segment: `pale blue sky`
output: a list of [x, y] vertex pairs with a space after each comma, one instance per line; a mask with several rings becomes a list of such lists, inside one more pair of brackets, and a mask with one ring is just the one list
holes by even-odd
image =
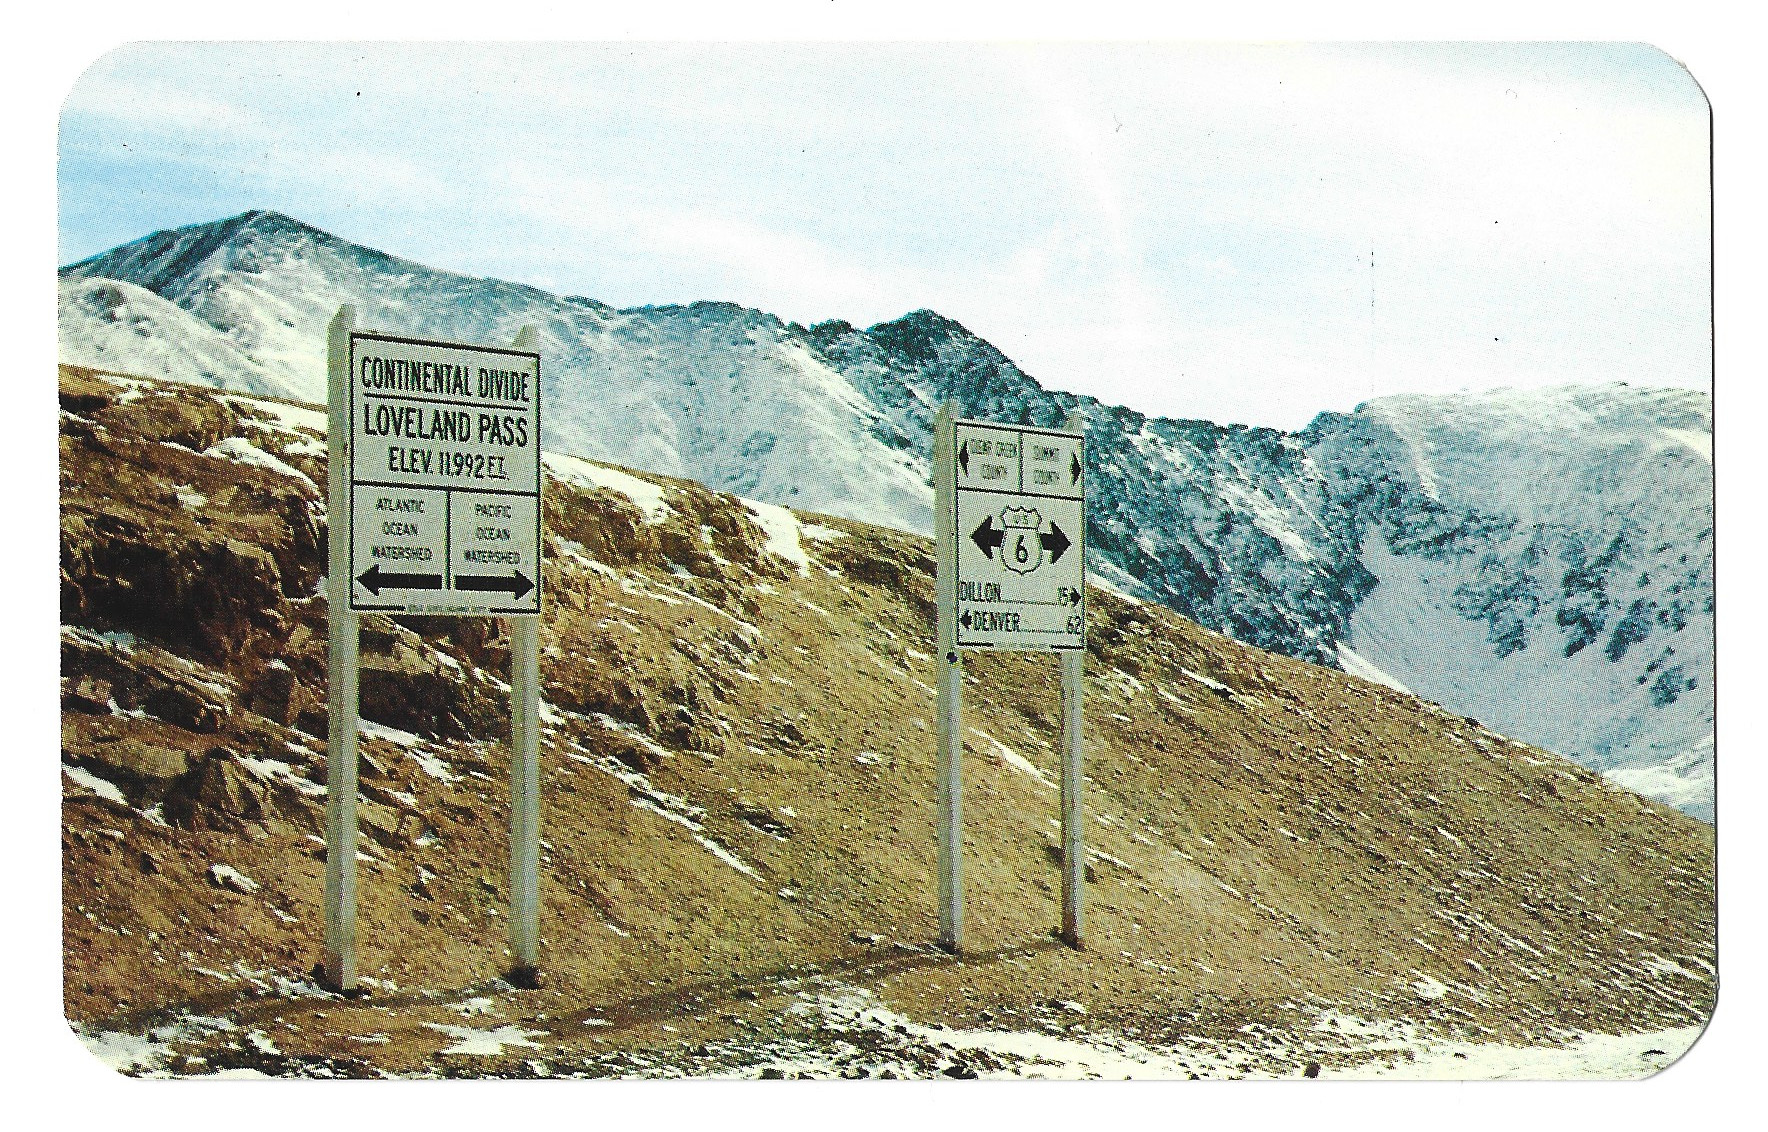
[[861, 326], [930, 306], [987, 337], [1041, 382], [1156, 413], [1297, 428], [1322, 409], [1347, 410], [1370, 395], [1612, 380], [1705, 388], [1710, 374], [1707, 111], [1696, 85], [1668, 56], [1644, 46], [636, 45], [469, 46], [145, 44], [107, 54], [75, 84], [62, 118], [60, 249], [64, 263], [162, 228], [271, 207], [361, 243], [436, 266], [629, 305], [724, 298], [806, 323], [839, 316]]

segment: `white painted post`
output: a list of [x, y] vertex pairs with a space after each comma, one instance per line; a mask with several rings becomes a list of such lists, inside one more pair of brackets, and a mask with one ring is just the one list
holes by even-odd
[[936, 419], [934, 453], [935, 498], [937, 633], [937, 700], [938, 732], [937, 765], [937, 818], [939, 849], [939, 910], [941, 947], [955, 954], [961, 949], [962, 937], [961, 796], [961, 727], [962, 667], [956, 632], [957, 549], [954, 512], [956, 483], [952, 449], [957, 403], [948, 399], [941, 404]]
[[[1082, 792], [1082, 703], [1085, 648], [1061, 653], [1063, 756], [1061, 784], [1061, 820], [1063, 844], [1063, 891], [1062, 938], [1077, 950], [1082, 948], [1082, 912], [1085, 870]], [[1081, 529], [1076, 532], [1075, 552], [1080, 555], [1083, 588], [1085, 576], [1085, 530], [1083, 505]], [[1083, 420], [1078, 411], [1070, 411], [1064, 423], [1066, 430], [1078, 433], [1083, 432]]]
[[341, 305], [328, 329], [328, 567], [326, 581], [329, 621], [326, 846], [324, 897], [325, 939], [324, 980], [344, 993], [356, 990], [356, 873], [358, 761], [358, 615], [350, 609], [350, 533], [352, 520], [350, 490], [350, 334], [355, 325], [355, 308]]
[[[518, 986], [535, 986], [538, 978], [539, 909], [539, 845], [540, 809], [539, 750], [541, 726], [539, 716], [539, 643], [540, 613], [509, 618], [512, 661], [511, 690], [511, 906], [509, 924], [511, 963], [510, 980]], [[536, 350], [538, 342], [536, 328], [524, 325], [512, 344], [516, 350]]]

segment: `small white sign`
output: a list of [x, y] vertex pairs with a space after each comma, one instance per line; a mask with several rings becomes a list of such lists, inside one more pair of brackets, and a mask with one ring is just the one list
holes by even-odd
[[954, 422], [950, 467], [955, 480], [953, 529], [957, 544], [956, 641], [959, 647], [1040, 651], [1084, 648], [1084, 447], [1079, 433], [961, 420]]
[[540, 607], [539, 356], [535, 352], [427, 341], [369, 333], [351, 333], [349, 342], [351, 530], [351, 608], [355, 610], [429, 614], [537, 615]]

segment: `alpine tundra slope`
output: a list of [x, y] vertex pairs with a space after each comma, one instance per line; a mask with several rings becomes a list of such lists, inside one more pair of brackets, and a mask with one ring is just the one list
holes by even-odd
[[63, 940], [65, 1010], [94, 1054], [132, 1074], [320, 1076], [1645, 1076], [1683, 1053], [1711, 1011], [1716, 987], [1713, 827], [1412, 695], [1230, 640], [1161, 607], [1093, 585], [1085, 593], [1087, 950], [1060, 944], [1059, 683], [1053, 666], [1017, 654], [977, 653], [967, 660], [963, 744], [966, 934], [961, 957], [936, 946], [934, 554], [930, 539], [546, 451], [541, 681], [540, 987], [504, 983], [509, 893], [508, 639], [492, 619], [362, 616], [358, 971], [366, 999], [330, 996], [307, 975], [321, 951], [326, 783], [325, 414], [311, 406], [65, 367], [60, 381]]

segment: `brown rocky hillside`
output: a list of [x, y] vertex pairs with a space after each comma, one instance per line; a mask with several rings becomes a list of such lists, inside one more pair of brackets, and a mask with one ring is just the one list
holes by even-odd
[[[549, 456], [543, 659], [542, 987], [520, 991], [502, 982], [507, 896], [507, 642], [491, 620], [364, 619], [360, 960], [369, 994], [354, 1001], [324, 994], [307, 975], [321, 952], [326, 634], [323, 416], [312, 409], [63, 367], [60, 375], [63, 853], [66, 1014], [101, 1057], [132, 1072], [252, 1070], [276, 1074], [975, 1074], [1118, 1070], [1082, 1047], [1167, 1075], [1333, 1074], [1407, 1056], [1406, 1041], [1564, 1045], [1576, 1035], [1656, 1031], [1702, 1024], [1715, 996], [1713, 829], [1409, 695], [1228, 641], [1164, 609], [1091, 589], [1087, 680], [1088, 936], [1084, 953], [1059, 945], [1055, 660], [975, 653], [966, 664], [965, 820], [967, 952], [956, 959], [931, 946], [936, 935], [931, 543], [894, 531], [749, 505], [701, 486]], [[1037, 1035], [1047, 1046], [993, 1040], [951, 1034]]]

